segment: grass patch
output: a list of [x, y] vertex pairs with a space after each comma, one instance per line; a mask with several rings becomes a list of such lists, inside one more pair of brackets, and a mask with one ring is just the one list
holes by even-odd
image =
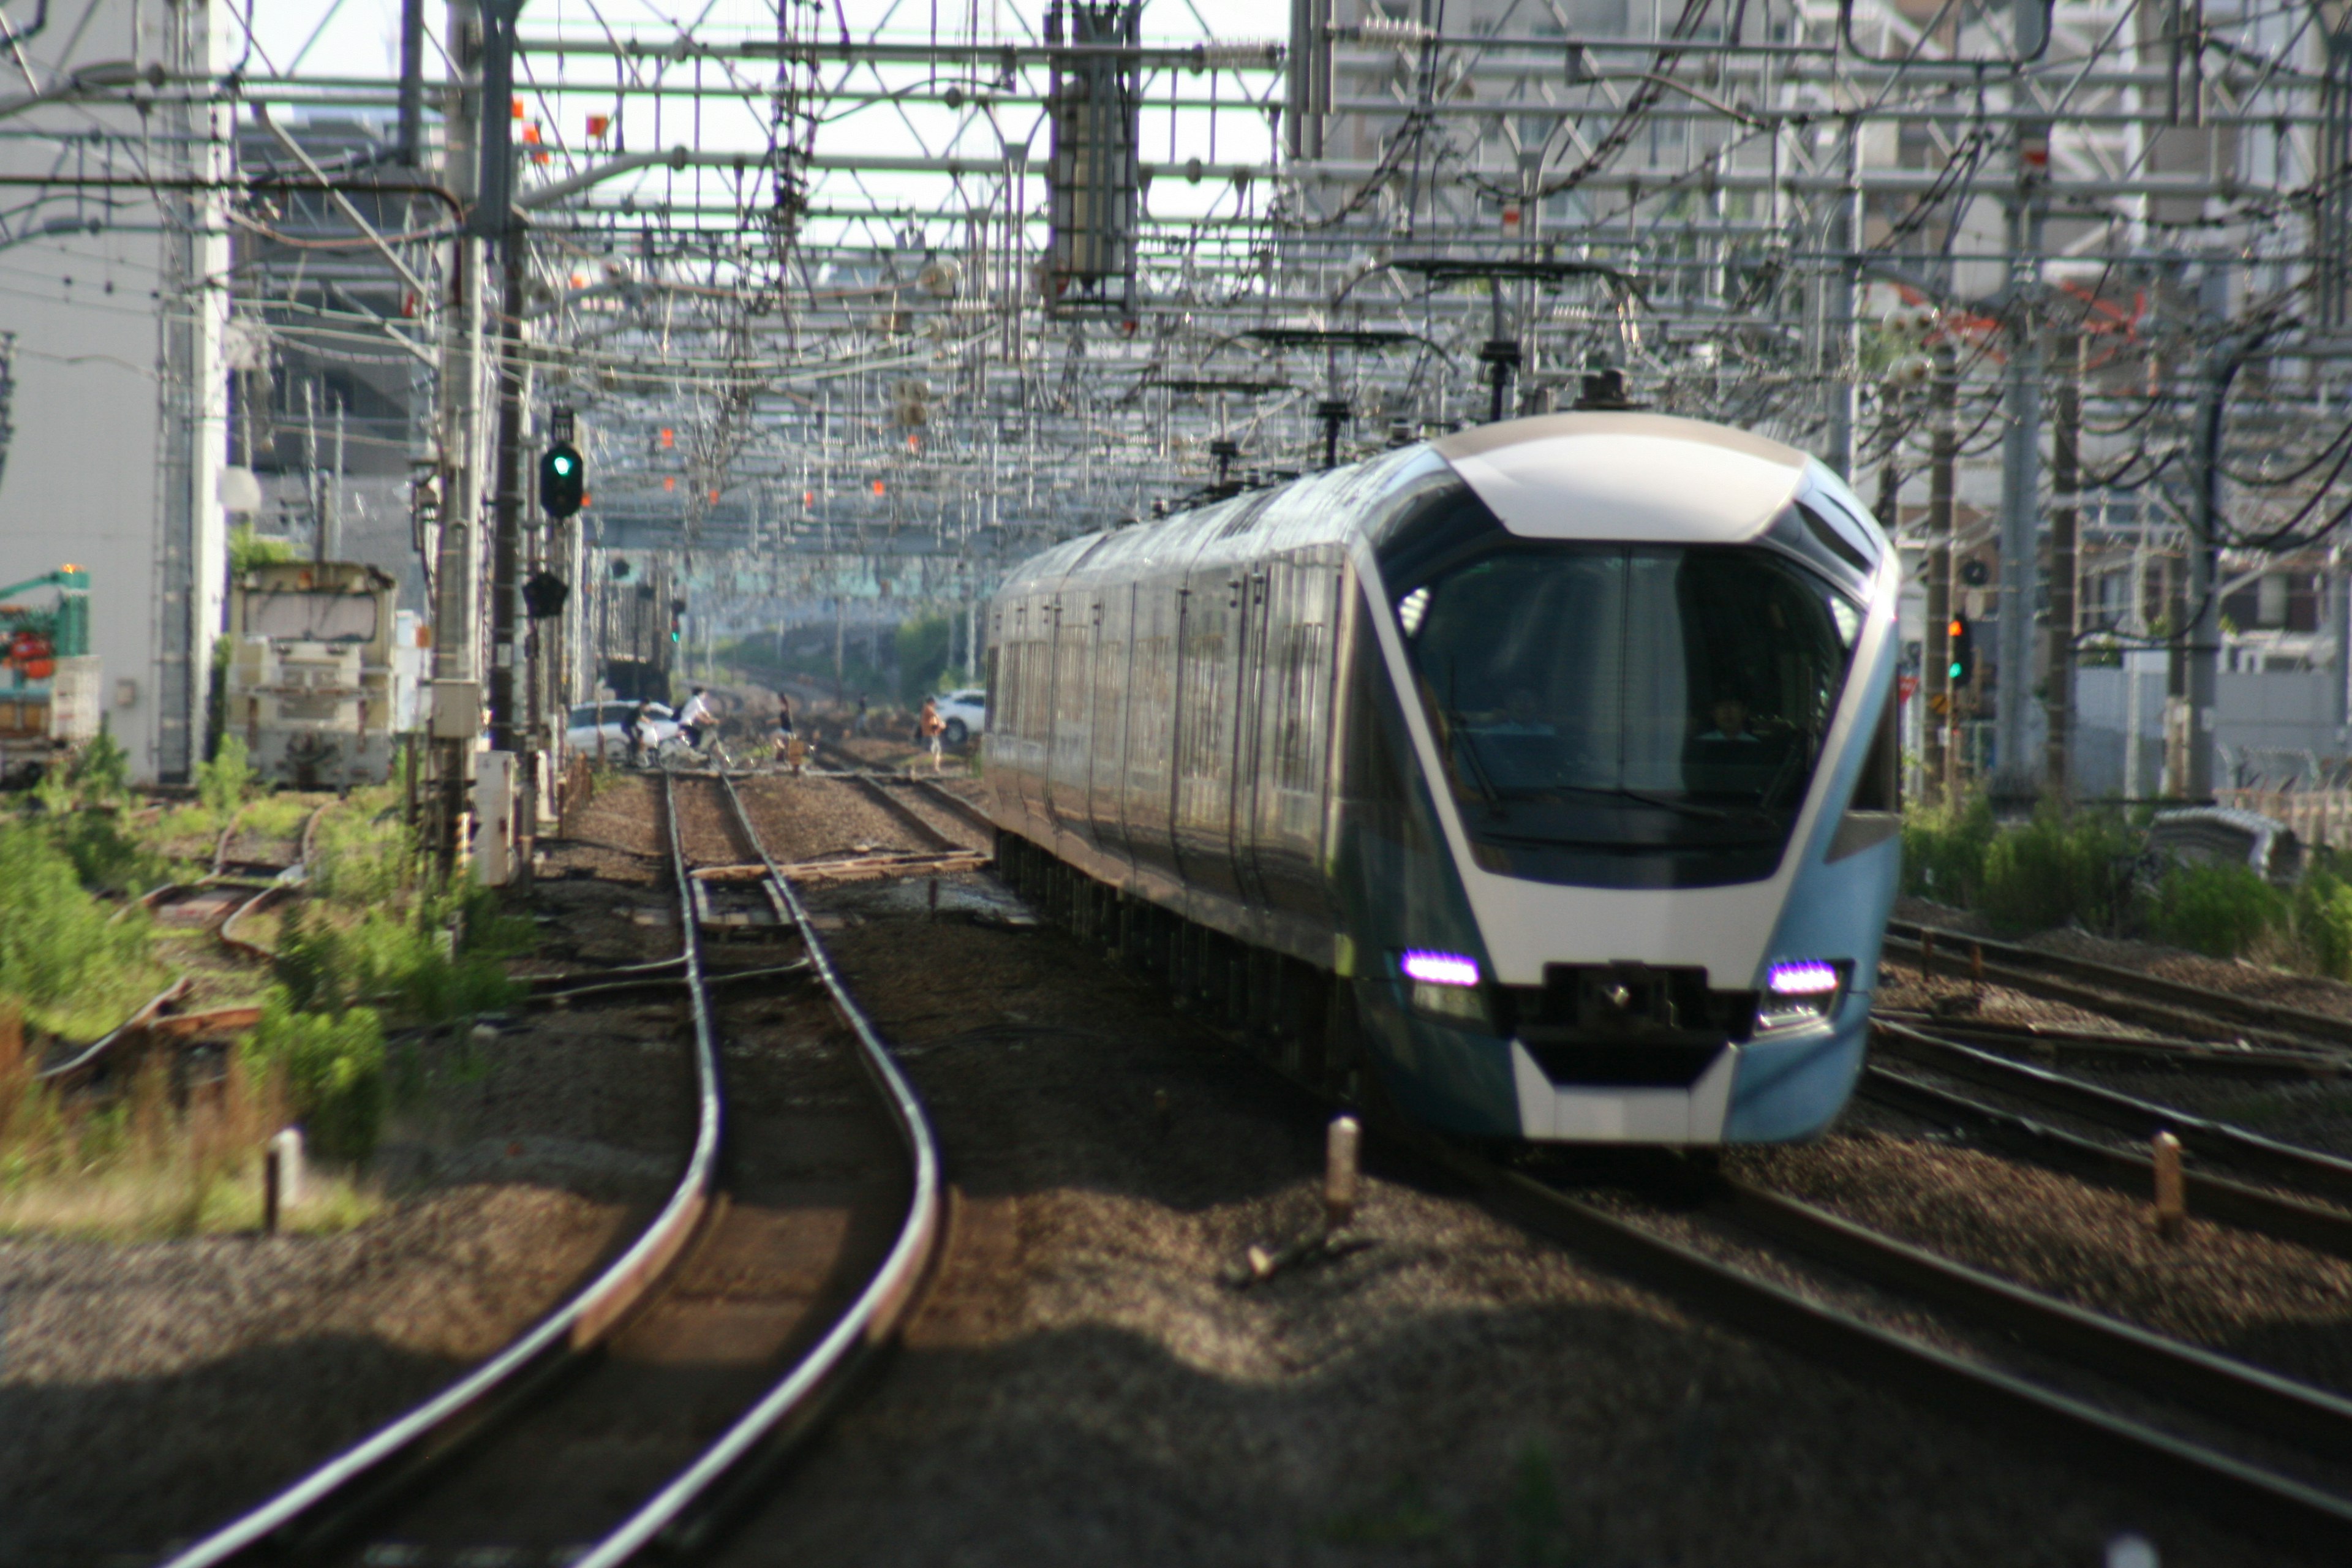
[[246, 806], [237, 818], [239, 830], [246, 835], [263, 838], [291, 839], [298, 836], [315, 806], [296, 795], [265, 796]]
[[1984, 844], [1976, 869], [1977, 906], [1998, 926], [2011, 931], [2032, 931], [2074, 924], [2095, 931], [2116, 931], [2130, 919], [2134, 896], [2133, 871], [2139, 851], [2139, 839], [2119, 815], [2101, 812], [2071, 813], [2045, 801], [2026, 825], [1996, 835]]
[[85, 889], [70, 853], [58, 842], [51, 825], [38, 819], [0, 820], [0, 886], [8, 889], [6, 917], [0, 920], [0, 1005], [39, 1026], [73, 1038], [91, 1038], [118, 1025], [169, 978], [151, 959], [149, 921], [142, 911], [112, 908]]
[[[159, 1054], [142, 1065], [127, 1093], [107, 1102], [68, 1097], [37, 1079], [16, 1015], [0, 1012], [0, 1234], [51, 1234], [114, 1241], [142, 1241], [257, 1229], [260, 1224], [262, 1142], [283, 1121], [285, 1089], [277, 1075], [257, 1076], [233, 1058], [222, 1077], [174, 1098], [166, 1063]], [[307, 1173], [301, 1201], [280, 1217], [285, 1228], [311, 1234], [348, 1229], [382, 1211], [381, 1196], [347, 1177], [318, 1169]]]
[[2147, 925], [2163, 941], [2215, 957], [2232, 958], [2251, 952], [2267, 936], [2286, 927], [2291, 903], [2287, 896], [2244, 865], [2186, 863], [2168, 868], [2149, 906]]
[[1999, 830], [1989, 802], [1978, 796], [1963, 804], [1942, 807], [1916, 806], [1906, 813], [1903, 829], [1903, 891], [1958, 907], [1974, 904], [1982, 885], [1986, 856]]

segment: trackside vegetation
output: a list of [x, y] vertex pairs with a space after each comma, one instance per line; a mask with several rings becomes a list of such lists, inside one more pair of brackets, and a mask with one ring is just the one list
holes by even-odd
[[[439, 887], [390, 788], [357, 791], [319, 813], [301, 888], [281, 905], [267, 973], [240, 970], [184, 933], [163, 940], [135, 895], [207, 870], [211, 841], [224, 830], [283, 842], [301, 835], [320, 799], [258, 795], [242, 745], [232, 737], [200, 768], [196, 801], [171, 809], [139, 808], [127, 786], [121, 750], [101, 736], [75, 764], [0, 812], [0, 885], [10, 889], [0, 933], [0, 1233], [39, 1230], [134, 1239], [250, 1228], [258, 1222], [260, 1149], [279, 1127], [297, 1124], [328, 1172], [290, 1222], [298, 1229], [336, 1228], [365, 1218], [378, 1205], [365, 1194], [363, 1172], [392, 1111], [425, 1092], [421, 1051], [440, 1036], [454, 1040], [460, 1076], [475, 1065], [472, 1026], [481, 1015], [512, 1006], [518, 994], [502, 962], [528, 944], [530, 922], [499, 914], [494, 895], [469, 883]], [[172, 961], [193, 964], [201, 952], [211, 966], [192, 969], [203, 1006], [257, 1005], [258, 1022], [226, 1053], [152, 1052], [118, 1064], [106, 1093], [58, 1090], [37, 1077], [45, 1058], [117, 1026], [174, 978]], [[167, 849], [202, 841], [203, 858]]]
[[2314, 850], [2303, 879], [2291, 889], [2275, 887], [2245, 866], [2171, 861], [2146, 851], [2144, 824], [2116, 811], [2076, 808], [2044, 800], [2025, 822], [2001, 825], [1980, 796], [1951, 808], [1912, 807], [1905, 816], [1905, 892], [1979, 912], [2003, 932], [2018, 933], [2070, 926], [2105, 936], [2153, 940], [2219, 957], [2241, 957], [2352, 980], [2352, 858]]

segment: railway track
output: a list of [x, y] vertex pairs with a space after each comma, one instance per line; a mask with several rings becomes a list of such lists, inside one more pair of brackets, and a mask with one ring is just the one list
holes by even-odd
[[[2352, 1498], [2311, 1482], [2297, 1461], [2335, 1467], [2352, 1459], [2352, 1400], [2072, 1305], [1868, 1229], [1811, 1205], [1736, 1178], [1681, 1172], [1674, 1182], [1711, 1213], [1772, 1248], [1958, 1321], [1991, 1347], [2021, 1346], [2095, 1373], [2109, 1397], [2082, 1392], [2079, 1377], [2059, 1378], [1990, 1352], [1964, 1354], [1721, 1258], [1555, 1183], [1438, 1137], [1383, 1121], [1377, 1131], [1473, 1190], [1481, 1204], [1506, 1220], [1680, 1300], [1738, 1331], [1765, 1337], [1840, 1372], [2091, 1461], [2120, 1479], [2199, 1504], [2226, 1525], [2281, 1544], [2336, 1553], [2352, 1551]], [[2236, 1429], [2258, 1458], [2193, 1433], [2199, 1420]], [[2191, 1419], [2161, 1425], [2145, 1412], [2151, 1403]]]
[[[1499, 1216], [1684, 1301], [1739, 1331], [1766, 1337], [1850, 1374], [2096, 1462], [2129, 1483], [2201, 1503], [2229, 1526], [2296, 1547], [2352, 1552], [2352, 1399], [2085, 1309], [1864, 1226], [1783, 1193], [1677, 1161], [1673, 1166], [1681, 1210], [1696, 1195], [1705, 1215], [1769, 1254], [1796, 1258], [1809, 1275], [1858, 1283], [1958, 1326], [1965, 1352], [1843, 1302], [1851, 1290], [1800, 1288], [1672, 1235], [1665, 1209], [1653, 1219], [1615, 1210], [1533, 1170], [1382, 1117], [1374, 1125], [1384, 1137], [1468, 1187]], [[2289, 1238], [2322, 1237], [2335, 1251], [2352, 1242], [2352, 1219], [2202, 1172], [2191, 1189], [2214, 1218], [2251, 1214]], [[2241, 1152], [2251, 1148], [2233, 1130], [2207, 1122], [2209, 1140]], [[2352, 1182], [2352, 1164], [2315, 1154], [2315, 1168]], [[2312, 1481], [2315, 1466], [2346, 1477], [2344, 1493]], [[2124, 1163], [2106, 1171], [2109, 1180], [2146, 1179], [2144, 1170]], [[2108, 1152], [2082, 1139], [2068, 1152], [2086, 1162]], [[1976, 1050], [2004, 1068], [2058, 1076]], [[2016, 1117], [2019, 1137], [2056, 1135]], [[2273, 1171], [2295, 1159], [2277, 1144]]]
[[2183, 1038], [2185, 1057], [2219, 1054], [2217, 1047], [2253, 1047], [2271, 1056], [2309, 1058], [2316, 1070], [2340, 1070], [2352, 1066], [2352, 1019], [2196, 986], [2133, 970], [1900, 921], [1887, 925], [1887, 942], [1911, 954], [1926, 974], [1946, 973], [1989, 981]]
[[[606, 986], [681, 988], [688, 1004], [697, 1116], [690, 1152], [667, 1199], [627, 1248], [581, 1291], [453, 1386], [170, 1560], [175, 1568], [233, 1563], [341, 1562], [378, 1565], [545, 1562], [607, 1568], [650, 1555], [689, 1556], [708, 1542], [898, 1327], [941, 1235], [938, 1147], [918, 1100], [832, 965], [793, 889], [768, 856], [730, 780], [664, 778], [661, 786], [681, 935], [678, 961], [605, 978]], [[826, 1109], [794, 1110], [772, 1049], [723, 1058], [716, 967], [694, 876], [678, 798], [688, 789], [709, 792], [737, 847], [766, 868], [749, 891], [772, 911], [768, 934], [799, 950], [784, 978], [847, 1026], [851, 1044], [815, 1070]], [[596, 983], [541, 988], [583, 998]]]

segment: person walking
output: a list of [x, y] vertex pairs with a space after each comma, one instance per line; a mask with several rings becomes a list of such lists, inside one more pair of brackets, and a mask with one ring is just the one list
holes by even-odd
[[658, 731], [651, 714], [648, 701], [640, 700], [635, 704], [627, 730], [630, 766], [640, 767], [658, 745]]
[[927, 743], [936, 773], [943, 769], [943, 736], [946, 723], [937, 710], [935, 699], [927, 696], [923, 701], [919, 721], [919, 731]]
[[855, 721], [855, 733], [862, 738], [868, 733], [867, 697], [862, 691], [857, 698]]
[[780, 693], [778, 697], [779, 707], [774, 727], [773, 741], [777, 760], [792, 763], [793, 773], [798, 773], [798, 752], [791, 702], [788, 695]]

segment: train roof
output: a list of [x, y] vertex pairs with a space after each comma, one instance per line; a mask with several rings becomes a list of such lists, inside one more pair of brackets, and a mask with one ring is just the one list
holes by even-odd
[[[1269, 552], [1327, 544], [1340, 546], [1377, 500], [1431, 473], [1457, 473], [1512, 532], [1530, 538], [1619, 540], [1666, 543], [1733, 543], [1756, 538], [1786, 510], [1808, 480], [1843, 494], [1833, 477], [1796, 448], [1738, 430], [1701, 421], [1652, 414], [1576, 413], [1511, 420], [1475, 427], [1270, 489], [1247, 492], [1150, 524], [1094, 533], [1059, 544], [1015, 568], [1003, 590], [1028, 593], [1176, 571], [1196, 571]], [[1874, 562], [1884, 542], [1868, 538], [1864, 552]]]
[[1649, 414], [1573, 413], [1496, 423], [1443, 437], [1432, 444], [1513, 533], [1536, 538], [1603, 538], [1647, 542], [1730, 543], [1754, 538], [1790, 503], [1811, 461], [1805, 453], [1744, 431], [1695, 420]]

